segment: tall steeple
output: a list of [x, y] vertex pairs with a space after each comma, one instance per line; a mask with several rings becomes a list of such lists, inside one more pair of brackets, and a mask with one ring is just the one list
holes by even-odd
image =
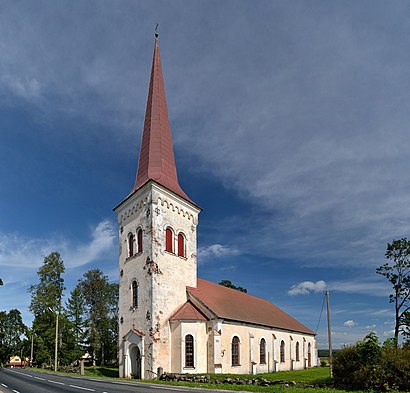
[[158, 41], [158, 34], [156, 31], [154, 49], [149, 87], [140, 151], [136, 181], [132, 192], [137, 190], [150, 180], [153, 180], [186, 200], [192, 203], [189, 197], [184, 193], [179, 184], [178, 180], [168, 114]]

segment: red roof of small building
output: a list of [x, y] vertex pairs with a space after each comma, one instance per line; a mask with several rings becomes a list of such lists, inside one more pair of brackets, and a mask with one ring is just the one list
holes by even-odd
[[249, 323], [303, 333], [311, 335], [315, 334], [314, 332], [276, 306], [272, 303], [264, 299], [213, 283], [209, 281], [197, 278], [197, 288], [187, 287], [189, 295], [212, 312], [219, 318], [229, 320]]
[[178, 180], [168, 114], [165, 92], [158, 41], [157, 36], [155, 42], [146, 108], [138, 166], [136, 182], [133, 188], [132, 193], [140, 188], [150, 180], [153, 180], [186, 200], [193, 203], [180, 187]]
[[187, 301], [184, 305], [179, 308], [171, 317], [170, 320], [200, 320], [205, 321], [209, 319], [189, 301]]

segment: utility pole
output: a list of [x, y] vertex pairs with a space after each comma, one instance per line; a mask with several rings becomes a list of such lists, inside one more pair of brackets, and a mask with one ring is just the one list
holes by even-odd
[[59, 314], [57, 309], [56, 314], [56, 328], [55, 345], [55, 360], [54, 371], [57, 371], [57, 365], [58, 347], [58, 320]]
[[[59, 311], [58, 307], [55, 311], [50, 307], [47, 308], [52, 312], [55, 312], [56, 317], [56, 321], [55, 338], [55, 358], [54, 367], [54, 371], [57, 371], [57, 365], [58, 347], [58, 321]], [[50, 362], [51, 364], [51, 360], [50, 358]]]
[[329, 296], [329, 292], [330, 291], [326, 290], [326, 294], [327, 312], [328, 334], [329, 350], [329, 355], [330, 375], [331, 379], [333, 376], [333, 365], [332, 346], [331, 333], [330, 314], [330, 307]]
[[31, 346], [30, 361], [30, 367], [34, 366], [33, 365], [33, 345], [34, 331], [32, 327], [32, 331]]

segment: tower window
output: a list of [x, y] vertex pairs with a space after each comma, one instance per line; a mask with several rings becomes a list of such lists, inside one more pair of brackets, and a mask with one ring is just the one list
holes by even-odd
[[135, 308], [139, 307], [138, 306], [138, 283], [135, 281], [133, 281], [132, 284], [132, 306]]
[[143, 251], [142, 244], [142, 230], [140, 227], [137, 232], [137, 253], [139, 253]]
[[260, 341], [260, 364], [266, 364], [266, 342], [264, 338], [263, 337]]
[[285, 362], [285, 344], [283, 340], [282, 339], [280, 346], [280, 362]]
[[178, 235], [178, 256], [183, 257], [185, 257], [185, 238], [183, 234], [181, 233], [179, 234]]
[[296, 342], [295, 354], [296, 360], [297, 361], [301, 360], [300, 359], [300, 355], [299, 342]]
[[165, 251], [172, 253], [174, 252], [173, 249], [174, 249], [173, 244], [173, 239], [174, 241], [172, 229], [168, 228], [166, 230], [166, 246]]
[[131, 232], [128, 236], [128, 256], [131, 257], [134, 255], [134, 236]]
[[193, 368], [194, 366], [194, 339], [192, 335], [187, 335], [185, 338], [185, 367], [188, 368]]
[[232, 362], [232, 366], [240, 366], [240, 342], [238, 337], [236, 336], [234, 336], [232, 340], [231, 347]]

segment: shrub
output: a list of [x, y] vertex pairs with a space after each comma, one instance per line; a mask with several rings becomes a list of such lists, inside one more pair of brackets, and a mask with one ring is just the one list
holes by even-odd
[[381, 347], [377, 337], [374, 333], [370, 333], [363, 341], [359, 342], [355, 345], [346, 347], [339, 351], [335, 357], [333, 363], [333, 372], [335, 385], [341, 387], [357, 389], [374, 389], [380, 391], [399, 390], [406, 391], [410, 391], [410, 349], [407, 345], [399, 346], [395, 340], [387, 340]]

